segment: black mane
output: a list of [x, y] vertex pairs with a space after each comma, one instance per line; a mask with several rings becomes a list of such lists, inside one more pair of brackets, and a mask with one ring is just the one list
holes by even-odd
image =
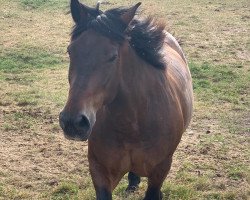
[[140, 57], [155, 67], [159, 69], [165, 69], [165, 66], [161, 52], [165, 37], [164, 29], [166, 25], [157, 23], [152, 18], [148, 18], [143, 20], [135, 19], [127, 27], [119, 17], [128, 10], [125, 8], [114, 8], [116, 9], [111, 9], [104, 12], [98, 10], [96, 13], [89, 14], [88, 19], [88, 23], [82, 24], [76, 24], [72, 32], [72, 38], [73, 40], [77, 37], [84, 31], [91, 28], [105, 36], [116, 41], [122, 43], [128, 37], [129, 42], [132, 47]]

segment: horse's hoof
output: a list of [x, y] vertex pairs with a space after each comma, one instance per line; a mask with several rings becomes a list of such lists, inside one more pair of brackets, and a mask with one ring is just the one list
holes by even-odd
[[132, 193], [136, 191], [138, 188], [138, 186], [128, 186], [125, 191], [128, 193]]
[[161, 190], [159, 194], [154, 194], [146, 195], [146, 197], [142, 200], [163, 200], [163, 192], [162, 194]]

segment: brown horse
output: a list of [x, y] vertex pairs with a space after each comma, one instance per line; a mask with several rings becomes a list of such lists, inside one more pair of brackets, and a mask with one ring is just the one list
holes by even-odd
[[75, 24], [72, 34], [71, 42], [68, 49], [70, 59], [69, 76], [69, 96], [65, 107], [60, 116], [60, 124], [67, 139], [78, 140], [88, 140], [88, 153], [89, 167], [98, 200], [107, 200], [112, 199], [112, 192], [124, 175], [129, 172], [128, 176], [129, 182], [127, 190], [134, 191], [138, 186], [141, 176], [148, 177], [148, 187], [144, 200], [162, 199], [161, 187], [170, 169], [173, 155], [181, 138], [191, 119], [192, 111], [193, 97], [191, 77], [186, 60], [180, 47], [175, 38], [164, 30], [164, 24], [155, 22], [151, 17], [143, 20], [133, 18], [140, 3], [130, 8], [116, 8], [103, 12], [99, 10], [99, 5], [95, 8], [88, 7], [75, 0], [71, 0], [71, 12]]

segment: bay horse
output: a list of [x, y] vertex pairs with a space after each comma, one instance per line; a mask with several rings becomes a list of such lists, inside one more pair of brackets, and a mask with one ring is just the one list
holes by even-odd
[[70, 62], [68, 77], [69, 83], [69, 92], [67, 102], [59, 117], [60, 125], [64, 132], [65, 137], [69, 139], [84, 141], [88, 140], [88, 154], [89, 168], [96, 193], [96, 200], [112, 200], [112, 192], [124, 175], [128, 173], [128, 185], [127, 190], [132, 192], [138, 187], [141, 177], [148, 177], [148, 186], [144, 200], [157, 200], [162, 199], [161, 187], [170, 169], [173, 155], [181, 139], [183, 133], [191, 121], [193, 102], [192, 80], [185, 56], [176, 39], [165, 30], [165, 24], [158, 22], [152, 18], [141, 19], [136, 16], [137, 10], [141, 2], [131, 7], [123, 7], [111, 9], [103, 12], [99, 9], [99, 4], [94, 8], [89, 7], [76, 0], [71, 0], [70, 7], [73, 20], [75, 24], [72, 32], [71, 41], [68, 47]]

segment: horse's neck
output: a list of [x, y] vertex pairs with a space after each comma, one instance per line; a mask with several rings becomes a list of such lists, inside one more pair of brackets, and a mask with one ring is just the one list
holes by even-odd
[[152, 66], [151, 66], [136, 55], [135, 51], [128, 45], [124, 49], [125, 54], [121, 59], [121, 73], [122, 79], [121, 77], [120, 87], [118, 91], [116, 99], [114, 100], [115, 110], [126, 111], [126, 114], [132, 116], [139, 112], [146, 111], [147, 107], [151, 103], [155, 101], [156, 103], [160, 101], [159, 98], [161, 95], [165, 95], [165, 90], [164, 92], [166, 78], [163, 71], [156, 69]]

